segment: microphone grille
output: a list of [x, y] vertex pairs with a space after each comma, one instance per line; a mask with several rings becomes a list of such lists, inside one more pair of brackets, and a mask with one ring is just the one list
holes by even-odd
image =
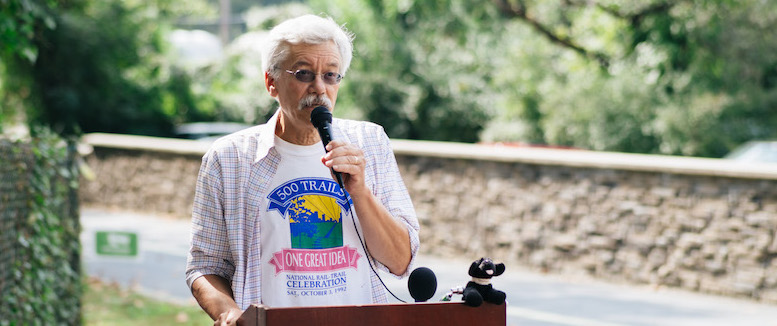
[[415, 300], [417, 302], [423, 302], [428, 300], [435, 294], [437, 286], [437, 280], [433, 271], [426, 267], [418, 267], [410, 275], [408, 281], [408, 287], [410, 294]]
[[311, 122], [315, 127], [323, 126], [327, 122], [332, 123], [332, 115], [330, 111], [324, 106], [318, 106], [312, 110], [311, 115]]

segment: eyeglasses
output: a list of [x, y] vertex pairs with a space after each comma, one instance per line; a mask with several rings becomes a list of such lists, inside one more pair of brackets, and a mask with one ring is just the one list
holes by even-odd
[[295, 71], [287, 70], [284, 71], [292, 75], [299, 81], [307, 83], [314, 81], [317, 75], [321, 75], [323, 80], [327, 84], [334, 85], [339, 84], [342, 78], [341, 74], [334, 72], [326, 72], [321, 74], [317, 74], [310, 70], [303, 69]]

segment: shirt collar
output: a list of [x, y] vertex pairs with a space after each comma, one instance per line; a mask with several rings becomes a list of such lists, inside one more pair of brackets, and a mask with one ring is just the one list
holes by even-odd
[[262, 127], [259, 134], [259, 138], [257, 142], [257, 153], [255, 157], [254, 163], [258, 162], [265, 157], [266, 157], [272, 147], [274, 147], [275, 133], [277, 122], [279, 118], [281, 109], [279, 107], [275, 113]]
[[[260, 127], [264, 128], [259, 132], [259, 138], [257, 142], [257, 155], [255, 156], [254, 163], [258, 162], [262, 159], [267, 156], [271, 148], [275, 147], [275, 132], [281, 111], [280, 106], [274, 114], [265, 124]], [[332, 131], [334, 139], [344, 139], [345, 135], [336, 127], [333, 126]], [[333, 125], [336, 119], [335, 117], [333, 120]]]

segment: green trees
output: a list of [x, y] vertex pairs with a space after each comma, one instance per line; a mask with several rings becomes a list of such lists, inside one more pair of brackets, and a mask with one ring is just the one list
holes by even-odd
[[[472, 142], [510, 141], [571, 146], [599, 150], [708, 156], [720, 156], [747, 139], [777, 137], [777, 16], [777, 2], [756, 0], [563, 0], [493, 0], [482, 2], [459, 0], [310, 0], [306, 3], [248, 10], [245, 15], [250, 33], [239, 37], [227, 48], [225, 60], [195, 69], [180, 69], [167, 54], [164, 38], [171, 28], [171, 19], [185, 14], [190, 9], [216, 5], [216, 1], [201, 0], [142, 2], [134, 0], [13, 0], [0, 3], [0, 36], [3, 44], [0, 86], [3, 90], [1, 113], [22, 102], [34, 108], [28, 117], [48, 124], [63, 132], [107, 131], [167, 135], [173, 123], [219, 119], [259, 123], [273, 111], [274, 102], [266, 96], [255, 47], [263, 32], [281, 18], [309, 12], [329, 14], [355, 32], [355, 60], [341, 88], [338, 104], [339, 116], [367, 119], [382, 124], [391, 137]], [[251, 3], [241, 1], [235, 7], [244, 8]]]
[[346, 105], [360, 110], [363, 118], [379, 123], [385, 127], [390, 137], [473, 142], [478, 140], [478, 134], [493, 113], [496, 105], [491, 78], [495, 67], [490, 60], [494, 58], [495, 39], [487, 18], [495, 12], [492, 7], [461, 1], [343, 1], [310, 1], [313, 7], [329, 13], [355, 31], [355, 58], [340, 95]]
[[384, 124], [393, 137], [457, 140], [514, 141], [572, 146], [600, 150], [710, 156], [720, 156], [746, 139], [777, 137], [775, 87], [777, 57], [775, 32], [777, 3], [760, 1], [695, 0], [661, 1], [646, 0], [625, 2], [610, 0], [581, 1], [497, 0], [476, 4], [459, 0], [421, 1], [337, 1], [311, 1], [312, 5], [335, 16], [357, 32], [355, 65], [345, 90], [355, 101], [349, 105], [368, 107], [363, 116]]
[[171, 135], [173, 123], [182, 120], [212, 118], [195, 107], [187, 76], [174, 69], [164, 57], [167, 44], [164, 39], [165, 31], [169, 30], [169, 19], [177, 13], [172, 0], [147, 3], [135, 1], [39, 0], [12, 0], [3, 2], [2, 14], [15, 18], [17, 24], [6, 29], [6, 38], [14, 41], [3, 45], [2, 66], [5, 70], [1, 77], [4, 92], [0, 101], [3, 108], [2, 115], [24, 112], [29, 122], [49, 126], [60, 134], [68, 135], [99, 131], [151, 135]]

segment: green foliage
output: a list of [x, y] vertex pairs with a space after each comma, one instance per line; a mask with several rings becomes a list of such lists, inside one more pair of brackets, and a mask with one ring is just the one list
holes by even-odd
[[613, 0], [584, 1], [496, 0], [486, 4], [454, 0], [432, 1], [395, 1], [365, 0], [311, 1], [314, 12], [324, 11], [356, 32], [356, 58], [341, 91], [339, 106], [358, 109], [361, 117], [383, 124], [392, 137], [469, 141], [514, 141], [571, 146], [600, 150], [709, 156], [720, 156], [747, 139], [777, 137], [775, 95], [777, 84], [777, 39], [773, 38], [777, 25], [777, 2], [750, 0], [745, 1], [707, 0], [669, 1], [645, 0], [624, 2]]
[[277, 107], [275, 100], [265, 91], [264, 77], [261, 67], [261, 46], [267, 30], [284, 19], [306, 12], [307, 7], [300, 5], [273, 7], [265, 9], [252, 9], [244, 15], [249, 32], [239, 36], [224, 49], [224, 56], [220, 60], [207, 64], [188, 68], [187, 74], [193, 78], [193, 91], [199, 98], [197, 104], [203, 110], [210, 110], [218, 121], [233, 121], [260, 124], [265, 122], [275, 111]]
[[[107, 131], [127, 133], [164, 134], [171, 124], [160, 111], [159, 90], [153, 87], [146, 87], [126, 77], [124, 72], [138, 65], [141, 61], [136, 35], [141, 34], [141, 25], [129, 18], [140, 8], [126, 8], [117, 3], [109, 2], [97, 2], [85, 12], [66, 12], [59, 17], [60, 23], [58, 28], [43, 35], [44, 41], [52, 45], [40, 48], [39, 59], [31, 70], [35, 80], [34, 89], [40, 103], [40, 109], [29, 116], [33, 121], [42, 122], [65, 134], [98, 131]], [[150, 43], [149, 51], [156, 51], [160, 44]]]
[[55, 28], [56, 23], [50, 12], [57, 6], [57, 1], [51, 0], [8, 0], [0, 2], [0, 57], [9, 57], [13, 55], [21, 57], [29, 62], [35, 62], [37, 55], [37, 46], [31, 41], [36, 33], [40, 32], [41, 28], [51, 29]]
[[[9, 123], [19, 116], [13, 107], [17, 105], [12, 97], [2, 95], [9, 91], [7, 84], [25, 76], [7, 76], [5, 64], [12, 58], [24, 65], [34, 63], [38, 55], [37, 45], [33, 41], [35, 35], [45, 29], [52, 29], [56, 27], [56, 23], [51, 12], [56, 6], [57, 2], [49, 0], [7, 0], [0, 2], [0, 132], [2, 132], [5, 124]], [[21, 89], [23, 93], [27, 89]]]
[[547, 97], [541, 108], [542, 116], [541, 125], [544, 131], [545, 139], [553, 144], [584, 147], [597, 150], [651, 152], [656, 146], [657, 142], [655, 133], [649, 122], [655, 119], [653, 109], [661, 102], [654, 99], [641, 74], [625, 71], [615, 76], [598, 76], [595, 72], [587, 71], [587, 73], [567, 74], [568, 81], [563, 94]]
[[491, 75], [496, 68], [489, 63], [494, 54], [488, 50], [494, 46], [494, 39], [486, 31], [489, 26], [485, 18], [494, 12], [492, 8], [467, 1], [340, 1], [310, 1], [314, 12], [325, 11], [356, 33], [355, 58], [338, 97], [338, 107], [344, 106], [359, 111], [364, 118], [383, 125], [390, 137], [475, 142], [479, 133], [493, 112], [492, 90], [489, 86]]
[[[100, 131], [168, 135], [172, 124], [191, 121], [217, 120], [261, 123], [274, 111], [275, 103], [265, 92], [257, 48], [265, 32], [284, 18], [307, 13], [326, 13], [356, 33], [354, 61], [339, 91], [338, 116], [371, 120], [384, 126], [390, 137], [456, 141], [511, 141], [571, 146], [600, 150], [720, 157], [738, 144], [753, 138], [777, 138], [777, 37], [777, 1], [685, 0], [588, 1], [494, 0], [482, 3], [462, 0], [311, 0], [307, 3], [252, 9], [244, 14], [249, 30], [226, 47], [224, 60], [193, 68], [176, 64], [164, 41], [175, 17], [198, 17], [185, 9], [212, 6], [206, 17], [213, 18], [219, 1], [201, 0], [143, 2], [139, 0], [74, 0], [53, 2], [42, 0], [8, 1], [1, 7], [5, 16], [24, 7], [16, 4], [30, 1], [46, 11], [27, 10], [0, 31], [13, 31], [6, 39], [29, 39], [29, 43], [12, 42], [13, 52], [5, 51], [0, 115], [22, 104], [33, 108], [27, 116], [65, 133]], [[251, 6], [250, 1], [237, 1], [232, 8], [239, 12]], [[37, 54], [34, 66], [23, 56], [30, 47]]]
[[19, 149], [28, 148], [33, 157], [31, 166], [24, 161], [14, 162], [17, 174], [31, 178], [27, 186], [17, 188], [29, 200], [25, 205], [30, 213], [26, 216], [18, 216], [17, 241], [12, 247], [16, 248], [13, 263], [5, 268], [13, 269], [13, 277], [7, 280], [11, 285], [9, 291], [2, 293], [0, 309], [0, 325], [79, 325], [81, 320], [80, 309], [81, 288], [80, 281], [80, 245], [79, 241], [80, 225], [75, 195], [78, 185], [78, 177], [73, 158], [64, 141], [46, 129], [38, 129], [29, 147], [21, 143], [5, 145]]
[[7, 91], [2, 97], [2, 103], [13, 110], [24, 111], [31, 124], [44, 124], [63, 135], [70, 135], [96, 131], [167, 136], [172, 134], [172, 126], [181, 121], [213, 119], [213, 115], [198, 110], [196, 96], [190, 90], [190, 79], [177, 72], [166, 59], [167, 44], [164, 36], [170, 27], [172, 18], [186, 15], [186, 7], [178, 7], [177, 1], [161, 1], [153, 2], [114, 0], [104, 1], [73, 0], [60, 3], [46, 18], [55, 22], [56, 28], [39, 28], [46, 20], [32, 21], [37, 32], [27, 36], [26, 41], [37, 50], [36, 60], [26, 60], [18, 55], [5, 55], [4, 87]]

